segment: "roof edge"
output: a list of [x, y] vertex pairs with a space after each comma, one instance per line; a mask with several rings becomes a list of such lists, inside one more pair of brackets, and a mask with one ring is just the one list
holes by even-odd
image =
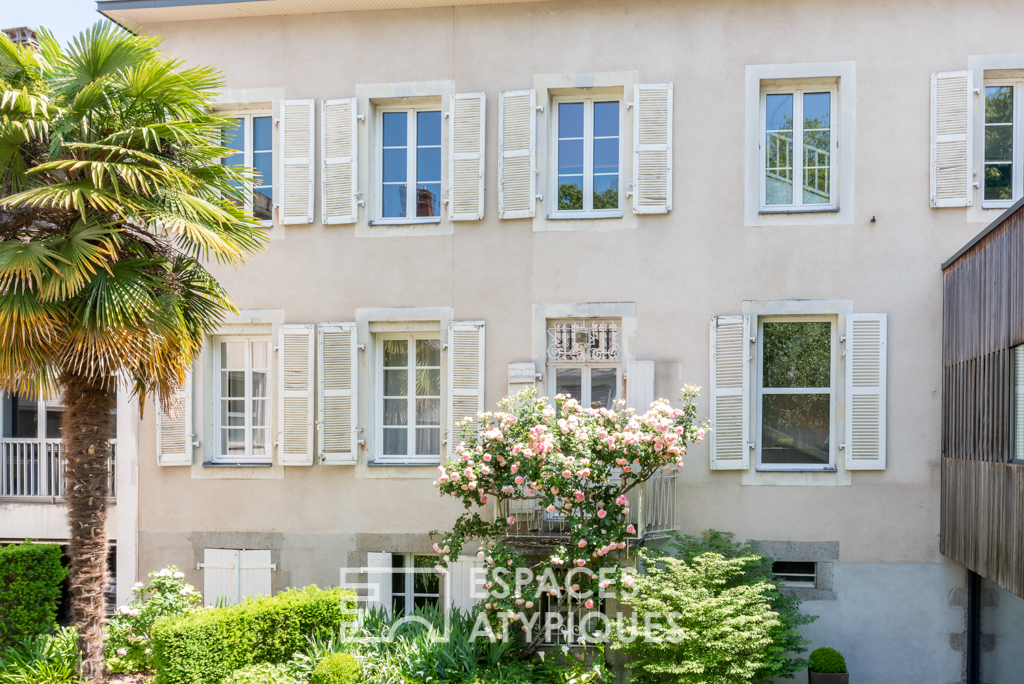
[[1024, 205], [1024, 197], [1022, 197], [979, 233], [945, 262], [942, 264], [941, 269], [944, 270], [950, 266], [968, 251], [977, 244], [1019, 209]]

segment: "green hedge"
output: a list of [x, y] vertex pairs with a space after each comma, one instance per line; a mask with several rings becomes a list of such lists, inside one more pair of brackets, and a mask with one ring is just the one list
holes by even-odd
[[53, 544], [36, 544], [27, 539], [24, 544], [0, 547], [0, 650], [26, 637], [52, 632], [56, 625], [57, 604], [61, 596], [61, 584], [68, 572], [61, 564], [62, 553], [60, 547]]
[[354, 592], [335, 589], [321, 590], [312, 585], [301, 590], [288, 590], [275, 596], [249, 600], [237, 606], [201, 610], [183, 616], [161, 619], [154, 625], [152, 646], [158, 684], [219, 684], [232, 672], [254, 663], [283, 663], [304, 648], [310, 635], [317, 635], [326, 639], [337, 632], [343, 621], [354, 620], [354, 614], [341, 613], [343, 600], [353, 609], [355, 604]]
[[310, 684], [355, 684], [359, 681], [360, 669], [359, 663], [353, 655], [346, 653], [332, 653], [318, 663], [310, 679]]

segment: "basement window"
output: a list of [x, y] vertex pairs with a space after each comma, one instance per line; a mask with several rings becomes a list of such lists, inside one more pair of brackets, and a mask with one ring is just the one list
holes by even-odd
[[815, 588], [817, 577], [817, 564], [813, 562], [778, 561], [774, 563], [772, 569], [778, 580], [785, 586], [791, 588]]

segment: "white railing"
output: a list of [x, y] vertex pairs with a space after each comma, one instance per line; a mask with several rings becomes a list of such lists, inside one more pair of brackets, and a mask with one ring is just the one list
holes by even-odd
[[[638, 499], [637, 505], [630, 507], [629, 521], [636, 526], [638, 537], [656, 538], [676, 529], [675, 517], [676, 503], [676, 483], [677, 469], [667, 471], [659, 471], [648, 481], [632, 490], [628, 496], [632, 500]], [[564, 514], [557, 508], [560, 502], [556, 500], [554, 512], [549, 512], [540, 506], [540, 498], [505, 500], [496, 505], [496, 519], [514, 517], [515, 521], [509, 528], [509, 536], [524, 541], [540, 542], [547, 540], [556, 543], [569, 536], [569, 525]]]
[[[61, 455], [62, 447], [61, 440], [0, 439], [0, 497], [62, 497], [65, 485], [65, 462]], [[111, 441], [111, 454], [107, 463], [109, 496], [115, 497], [115, 468], [116, 440]]]
[[[829, 179], [830, 159], [830, 151], [804, 143], [804, 167], [803, 190], [817, 196], [827, 202], [830, 195]], [[792, 139], [784, 134], [774, 133], [769, 137], [766, 161], [766, 175], [770, 180], [789, 185], [793, 183]], [[822, 169], [826, 170], [826, 174], [818, 174], [817, 171]]]

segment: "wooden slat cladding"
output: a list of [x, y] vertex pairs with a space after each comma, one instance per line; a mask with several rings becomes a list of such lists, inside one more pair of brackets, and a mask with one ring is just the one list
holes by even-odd
[[947, 556], [1019, 596], [1024, 597], [1024, 465], [1013, 463], [1013, 347], [1024, 343], [1024, 205], [1008, 215], [944, 268], [943, 325], [943, 392], [940, 549]]
[[971, 460], [942, 458], [942, 486], [940, 548], [942, 553], [1018, 596], [1024, 597], [1024, 466]]

